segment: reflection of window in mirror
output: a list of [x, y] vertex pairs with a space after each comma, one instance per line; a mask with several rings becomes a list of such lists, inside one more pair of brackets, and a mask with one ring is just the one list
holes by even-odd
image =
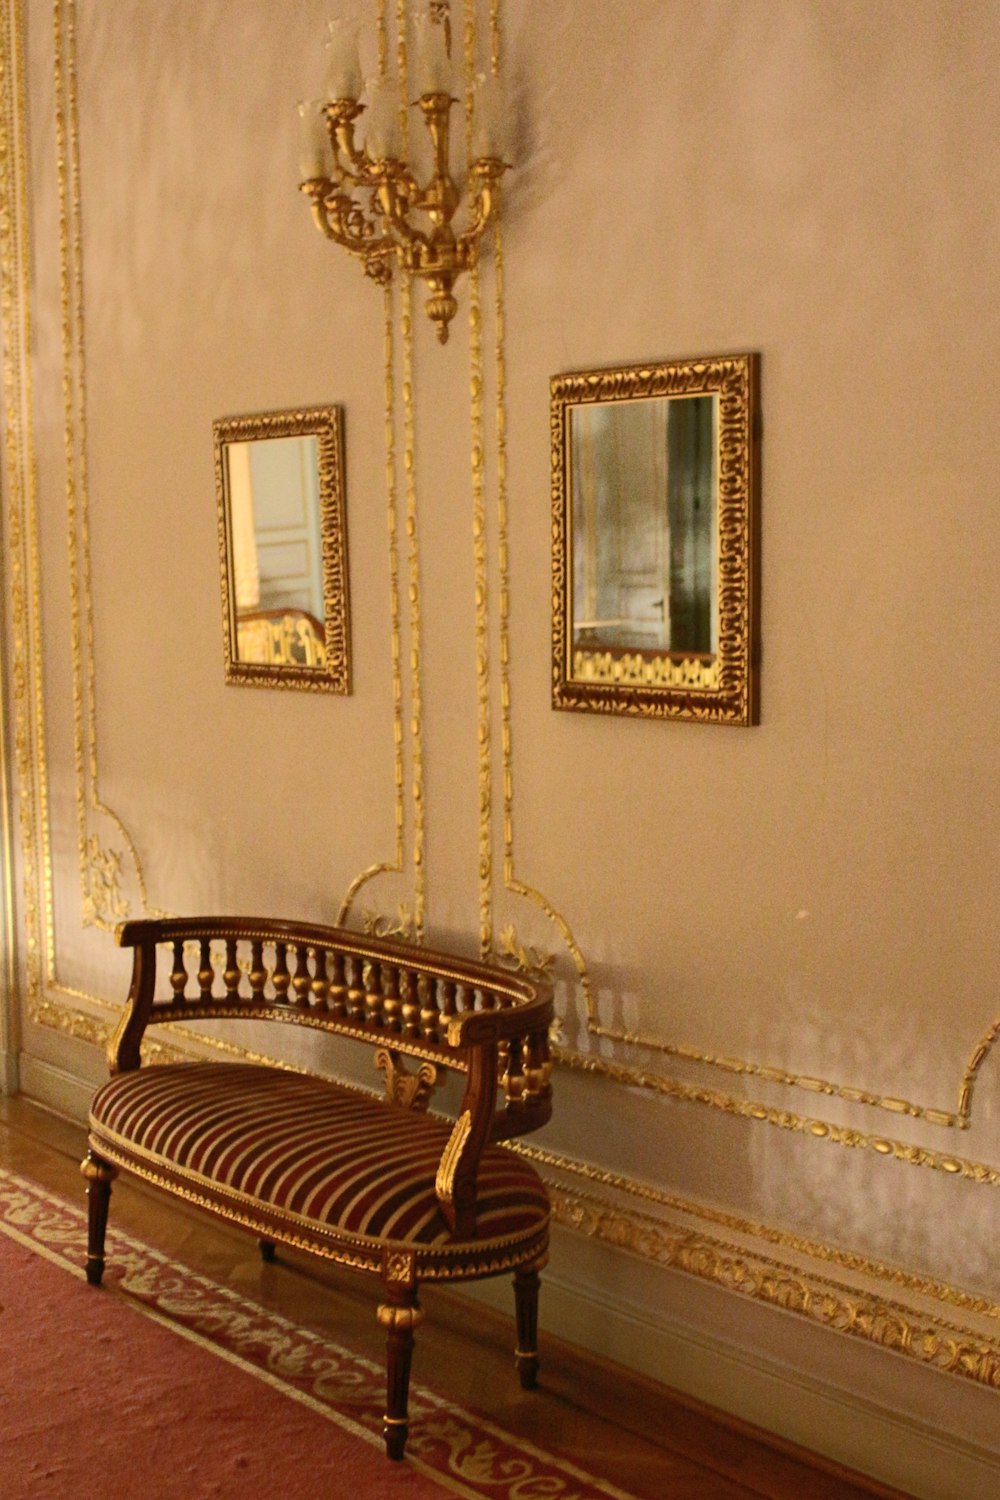
[[217, 481], [222, 528], [227, 680], [349, 691], [349, 636], [347, 612], [346, 536], [343, 513], [340, 411], [336, 407], [221, 420], [215, 424]]
[[717, 649], [715, 459], [717, 437], [716, 396], [708, 395], [570, 407], [573, 557], [573, 646], [591, 649], [682, 652], [687, 655], [712, 655]]

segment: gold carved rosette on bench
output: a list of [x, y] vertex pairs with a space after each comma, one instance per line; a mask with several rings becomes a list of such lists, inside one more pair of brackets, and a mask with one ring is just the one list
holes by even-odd
[[[128, 922], [118, 929], [118, 943], [134, 950], [132, 982], [123, 1015], [109, 1047], [110, 1081], [97, 1092], [91, 1108], [88, 1156], [83, 1164], [91, 1212], [87, 1280], [99, 1285], [104, 1269], [104, 1243], [111, 1183], [121, 1167], [257, 1234], [265, 1260], [283, 1243], [380, 1276], [384, 1292], [378, 1315], [387, 1337], [388, 1389], [385, 1435], [389, 1457], [402, 1458], [407, 1432], [407, 1392], [420, 1282], [474, 1279], [513, 1271], [518, 1332], [516, 1362], [524, 1387], [535, 1382], [538, 1273], [546, 1258], [550, 1213], [545, 1187], [530, 1164], [500, 1143], [538, 1128], [552, 1113], [548, 1032], [553, 1012], [549, 983], [488, 966], [331, 927], [272, 920], [213, 917]], [[148, 1025], [213, 1019], [273, 1020], [335, 1033], [374, 1047], [376, 1064], [386, 1075], [385, 1098], [333, 1080], [262, 1063], [197, 1061], [140, 1067], [140, 1044]], [[450, 1069], [465, 1075], [465, 1091], [454, 1122], [426, 1113], [430, 1094]]]

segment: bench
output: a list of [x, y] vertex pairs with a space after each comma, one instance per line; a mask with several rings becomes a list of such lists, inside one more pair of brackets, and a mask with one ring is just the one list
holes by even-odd
[[[545, 980], [338, 928], [266, 919], [211, 917], [128, 921], [118, 928], [117, 943], [135, 950], [129, 997], [107, 1051], [111, 1075], [91, 1103], [87, 1155], [81, 1168], [87, 1183], [89, 1226], [87, 1280], [99, 1286], [105, 1266], [104, 1243], [112, 1181], [121, 1168], [255, 1233], [265, 1260], [282, 1244], [380, 1276], [383, 1290], [377, 1314], [387, 1342], [386, 1452], [401, 1460], [406, 1442], [408, 1384], [414, 1332], [422, 1319], [418, 1286], [513, 1273], [517, 1330], [516, 1366], [525, 1389], [536, 1383], [538, 1274], [546, 1259], [551, 1212], [545, 1188], [530, 1163], [501, 1142], [537, 1129], [552, 1113], [548, 1030], [553, 1014], [551, 986]], [[187, 1061], [140, 1066], [140, 1045], [148, 1025], [236, 1019], [276, 1021], [330, 1032], [376, 1048], [374, 1062], [385, 1074], [385, 1095], [264, 1061]], [[429, 1098], [451, 1070], [466, 1076], [455, 1121], [428, 1113]], [[165, 944], [173, 954], [165, 992], [157, 995], [157, 949]]]

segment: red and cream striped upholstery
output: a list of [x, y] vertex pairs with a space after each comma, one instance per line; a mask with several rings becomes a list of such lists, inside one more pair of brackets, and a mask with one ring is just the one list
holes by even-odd
[[546, 1244], [550, 1210], [545, 1190], [533, 1167], [507, 1148], [496, 1146], [484, 1150], [479, 1167], [475, 1241], [454, 1242], [435, 1196], [435, 1173], [452, 1129], [450, 1122], [432, 1119], [323, 1079], [252, 1064], [182, 1063], [121, 1072], [100, 1089], [91, 1106], [91, 1147], [104, 1158], [154, 1180], [261, 1232], [337, 1258], [379, 1268], [387, 1244], [412, 1251], [420, 1277], [460, 1278], [525, 1263]]

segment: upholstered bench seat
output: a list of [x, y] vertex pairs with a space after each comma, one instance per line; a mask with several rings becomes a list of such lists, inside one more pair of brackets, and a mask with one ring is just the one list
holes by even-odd
[[413, 1251], [420, 1279], [516, 1266], [537, 1256], [546, 1241], [549, 1207], [545, 1189], [533, 1168], [504, 1146], [486, 1147], [479, 1160], [475, 1238], [456, 1239], [443, 1218], [435, 1187], [437, 1169], [453, 1128], [452, 1121], [438, 1120], [330, 1081], [262, 1065], [192, 1062], [131, 1071], [114, 1076], [94, 1097], [90, 1117], [90, 1146], [105, 1159], [206, 1206], [264, 1235], [336, 1258], [346, 1248], [377, 1272], [389, 1247]]

